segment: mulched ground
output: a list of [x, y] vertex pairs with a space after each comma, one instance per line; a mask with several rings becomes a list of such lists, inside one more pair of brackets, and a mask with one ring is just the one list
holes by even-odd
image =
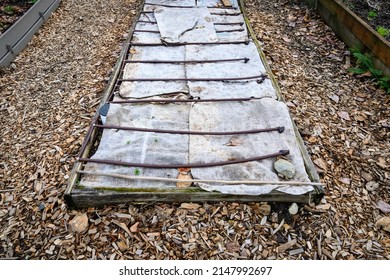
[[380, 27], [386, 28], [389, 32], [388, 36], [383, 36], [388, 40], [390, 40], [390, 1], [386, 0], [342, 0], [346, 6], [359, 16], [363, 20], [376, 30]]
[[2, 0], [0, 4], [0, 35], [5, 32], [8, 28], [12, 26], [12, 24], [18, 20], [36, 1], [30, 0]]
[[286, 1], [246, 1], [251, 23], [279, 82], [287, 103], [323, 180], [326, 184], [326, 196], [320, 205], [301, 205], [297, 215], [289, 215], [287, 204], [245, 203], [157, 203], [111, 206], [76, 211], [67, 209], [63, 197], [68, 175], [109, 76], [120, 50], [120, 46], [134, 17], [137, 2], [133, 0], [91, 1], [63, 0], [61, 5], [10, 68], [0, 72], [0, 123], [1, 127], [0, 156], [0, 258], [37, 259], [390, 259], [389, 187], [390, 183], [390, 115], [389, 110], [390, 96], [375, 87], [368, 78], [352, 76], [347, 70], [351, 63], [348, 49], [317, 16], [305, 8]]

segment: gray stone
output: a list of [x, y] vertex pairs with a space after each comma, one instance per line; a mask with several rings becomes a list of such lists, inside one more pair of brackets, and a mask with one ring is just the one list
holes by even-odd
[[296, 203], [292, 203], [289, 208], [289, 210], [288, 210], [291, 215], [294, 215], [298, 213], [299, 208], [297, 204]]
[[293, 164], [288, 161], [283, 159], [279, 159], [274, 163], [274, 167], [278, 174], [278, 176], [283, 178], [290, 179], [294, 177], [295, 173], [295, 168]]

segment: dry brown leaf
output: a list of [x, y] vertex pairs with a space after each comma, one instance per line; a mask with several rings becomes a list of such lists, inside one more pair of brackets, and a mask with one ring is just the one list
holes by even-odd
[[230, 252], [238, 252], [240, 251], [240, 247], [238, 243], [236, 242], [230, 242], [226, 244], [226, 250]]
[[180, 206], [181, 209], [192, 210], [196, 210], [200, 208], [200, 205], [196, 203], [182, 203]]
[[289, 16], [288, 14], [287, 21], [289, 22], [293, 22], [297, 21], [298, 18], [295, 16], [290, 14]]
[[387, 203], [381, 200], [377, 202], [376, 207], [376, 208], [380, 209], [383, 213], [388, 214], [386, 213], [390, 213], [390, 205]]
[[390, 232], [390, 217], [380, 217], [382, 218], [378, 219], [376, 223], [375, 222], [375, 226], [379, 229], [382, 229], [388, 232]]
[[332, 207], [331, 206], [328, 202], [327, 204], [320, 204], [316, 206], [316, 209], [323, 210], [328, 210]]
[[243, 144], [243, 141], [241, 139], [237, 138], [231, 138], [227, 144], [225, 145], [230, 146], [239, 146]]
[[297, 240], [296, 239], [292, 239], [292, 240], [281, 245], [277, 247], [276, 251], [279, 253], [282, 253], [297, 244]]
[[117, 245], [119, 249], [122, 253], [127, 252], [125, 251], [129, 250], [129, 246], [125, 243], [127, 242], [125, 242], [121, 240], [122, 241], [117, 242]]
[[180, 173], [186, 174], [190, 172], [191, 170], [191, 168], [179, 168], [178, 171]]
[[373, 176], [372, 175], [368, 173], [363, 171], [362, 173], [361, 171], [361, 176], [368, 182], [373, 180]]
[[[186, 173], [179, 173], [177, 177], [177, 179], [182, 180], [191, 180], [193, 179], [191, 175]], [[192, 182], [177, 182], [176, 185], [178, 188], [186, 188], [191, 186], [192, 184]]]
[[390, 239], [389, 238], [387, 239], [383, 239], [381, 242], [384, 246], [389, 248], [390, 246]]
[[138, 227], [140, 223], [138, 222], [134, 223], [130, 228], [130, 232], [134, 233], [138, 232], [139, 228], [138, 230]]
[[327, 163], [322, 158], [318, 158], [313, 161], [315, 165], [316, 165], [325, 171], [327, 170]]
[[73, 232], [81, 233], [85, 231], [88, 227], [88, 217], [86, 213], [79, 213], [81, 214], [77, 214], [69, 223], [70, 227]]
[[345, 120], [349, 121], [351, 120], [349, 115], [348, 112], [344, 111], [340, 111], [337, 113], [339, 116], [339, 117]]
[[114, 220], [111, 222], [115, 224], [124, 230], [129, 236], [131, 235], [130, 233], [131, 229], [130, 231], [125, 223], [122, 223], [116, 220]]
[[267, 204], [264, 204], [260, 205], [257, 209], [259, 212], [260, 213], [266, 216], [270, 215], [271, 211], [271, 206]]
[[340, 178], [337, 180], [344, 184], [349, 185], [351, 182], [350, 178], [343, 177], [341, 178]]

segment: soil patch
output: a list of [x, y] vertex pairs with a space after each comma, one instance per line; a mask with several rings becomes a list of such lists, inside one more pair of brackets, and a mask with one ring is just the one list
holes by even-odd
[[37, 1], [38, 0], [3, 0], [0, 4], [0, 35], [2, 34], [16, 22], [20, 17], [24, 15], [24, 13], [28, 11], [30, 7], [34, 5]]
[[386, 0], [343, 0], [344, 4], [361, 18], [379, 33], [388, 40], [390, 40], [390, 1]]

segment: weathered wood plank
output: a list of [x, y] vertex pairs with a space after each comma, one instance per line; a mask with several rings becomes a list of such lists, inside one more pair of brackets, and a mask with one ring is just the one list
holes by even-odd
[[278, 192], [265, 194], [260, 196], [236, 195], [223, 194], [214, 192], [212, 193], [203, 191], [195, 192], [135, 192], [117, 192], [97, 190], [87, 189], [73, 189], [71, 196], [66, 197], [67, 204], [73, 208], [97, 207], [109, 204], [117, 204], [133, 202], [180, 202], [184, 201], [189, 202], [198, 202], [207, 201], [212, 202], [227, 201], [254, 202], [258, 201], [271, 202], [286, 202], [307, 203], [314, 202], [313, 198], [317, 196], [311, 193], [307, 193], [303, 195], [296, 196]]

